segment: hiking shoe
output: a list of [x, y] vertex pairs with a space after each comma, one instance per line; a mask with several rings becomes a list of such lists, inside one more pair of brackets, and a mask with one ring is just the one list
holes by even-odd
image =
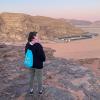
[[43, 89], [39, 91], [39, 94], [42, 94], [44, 91], [44, 87]]
[[30, 90], [29, 94], [32, 95], [33, 93], [33, 89], [30, 89]]
[[43, 90], [39, 91], [39, 94], [42, 94], [43, 92]]

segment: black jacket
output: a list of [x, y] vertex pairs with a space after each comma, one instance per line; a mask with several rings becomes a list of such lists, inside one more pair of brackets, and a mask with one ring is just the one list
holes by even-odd
[[33, 68], [35, 68], [39, 69], [43, 68], [43, 63], [45, 60], [46, 59], [44, 51], [42, 45], [39, 43], [35, 43], [34, 45], [30, 45], [28, 42], [25, 47], [25, 54], [27, 50], [28, 49], [32, 50], [33, 56]]

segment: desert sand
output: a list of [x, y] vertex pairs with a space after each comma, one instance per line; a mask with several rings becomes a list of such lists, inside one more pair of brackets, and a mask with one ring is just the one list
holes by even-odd
[[[44, 44], [43, 43], [44, 47], [49, 47], [55, 50], [54, 55], [56, 57], [58, 57], [68, 59], [72, 59], [76, 61], [77, 63], [77, 61], [82, 65], [85, 67], [88, 67], [96, 76], [100, 76], [100, 70], [97, 69], [100, 69], [100, 36], [98, 36], [98, 37], [90, 39], [83, 40], [73, 41], [66, 43], [52, 43]], [[82, 59], [82, 61], [79, 60]]]
[[54, 51], [54, 56], [57, 57], [65, 58], [68, 59], [72, 59], [70, 58], [74, 59], [78, 59], [93, 58], [100, 58], [100, 36], [90, 39], [81, 40], [73, 41], [66, 43], [47, 43], [42, 45], [45, 47], [49, 47], [55, 50], [57, 51], [55, 53]]

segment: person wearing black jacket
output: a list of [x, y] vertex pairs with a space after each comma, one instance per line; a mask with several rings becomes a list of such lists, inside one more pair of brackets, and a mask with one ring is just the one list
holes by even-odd
[[42, 83], [42, 75], [43, 63], [46, 59], [44, 51], [42, 46], [39, 42], [38, 38], [37, 37], [37, 32], [30, 32], [29, 34], [28, 41], [25, 47], [25, 54], [28, 48], [29, 49], [32, 51], [33, 55], [33, 65], [31, 69], [29, 69], [30, 71], [30, 94], [33, 94], [33, 89], [34, 91], [33, 86], [34, 77], [36, 74], [38, 85], [38, 90], [39, 94], [42, 94], [43, 90]]

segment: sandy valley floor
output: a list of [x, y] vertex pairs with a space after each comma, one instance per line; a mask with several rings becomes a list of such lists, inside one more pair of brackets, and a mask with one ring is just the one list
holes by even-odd
[[69, 59], [70, 58], [77, 59], [92, 58], [100, 58], [100, 36], [92, 39], [82, 40], [77, 41], [73, 41], [66, 43], [48, 43], [44, 44], [43, 43], [44, 47], [49, 47], [57, 51], [53, 54], [57, 57], [59, 57]]

